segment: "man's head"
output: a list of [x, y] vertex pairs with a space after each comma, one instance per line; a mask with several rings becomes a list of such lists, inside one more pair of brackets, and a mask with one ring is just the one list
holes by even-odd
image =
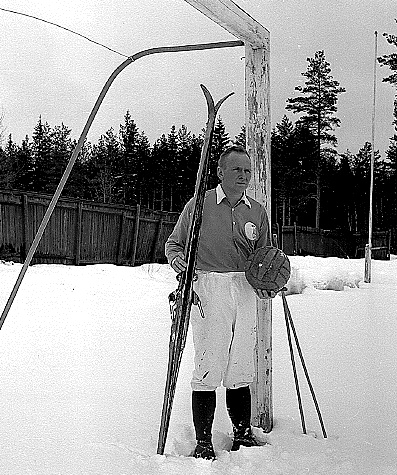
[[222, 153], [218, 162], [218, 166], [217, 173], [223, 188], [226, 194], [231, 194], [236, 195], [244, 192], [247, 188], [251, 178], [251, 160], [245, 148], [239, 145], [233, 145], [227, 149]]

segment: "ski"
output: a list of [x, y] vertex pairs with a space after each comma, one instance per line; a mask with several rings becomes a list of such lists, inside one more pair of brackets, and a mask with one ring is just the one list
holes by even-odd
[[215, 104], [213, 99], [207, 88], [202, 84], [200, 85], [206, 100], [208, 111], [207, 121], [199, 168], [197, 176], [193, 201], [193, 210], [185, 253], [185, 259], [187, 263], [186, 270], [178, 276], [179, 281], [177, 289], [172, 295], [173, 297], [171, 311], [172, 320], [169, 344], [169, 356], [162, 411], [157, 448], [157, 454], [163, 455], [167, 437], [175, 391], [181, 360], [186, 341], [192, 303], [194, 298], [193, 285], [195, 274], [196, 260], [205, 194], [206, 190], [213, 132], [217, 113], [224, 101], [234, 93], [229, 94]]

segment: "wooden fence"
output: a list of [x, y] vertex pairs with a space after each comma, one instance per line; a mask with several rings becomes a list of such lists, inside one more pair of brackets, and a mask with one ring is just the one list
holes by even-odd
[[[164, 245], [178, 217], [177, 213], [163, 212], [128, 206], [99, 204], [77, 199], [60, 198], [46, 229], [33, 259], [32, 263], [90, 264], [107, 263], [132, 266], [150, 262], [165, 263]], [[0, 259], [23, 262], [52, 197], [35, 193], [0, 191]]]
[[[108, 263], [133, 266], [152, 262], [165, 263], [164, 245], [178, 217], [178, 213], [155, 211], [135, 206], [109, 205], [68, 198], [60, 198], [33, 259], [32, 263], [55, 263], [79, 265], [86, 264]], [[0, 191], [0, 259], [23, 262], [52, 196], [26, 192]], [[348, 234], [297, 226], [283, 226], [277, 234], [280, 247], [289, 255], [311, 255], [325, 257], [331, 256], [357, 258], [364, 257], [364, 250], [368, 237], [364, 234]], [[373, 259], [390, 259], [390, 231], [373, 233]]]
[[[294, 226], [283, 226], [281, 232], [278, 233], [281, 247], [287, 255], [311, 255], [315, 256], [328, 257], [332, 256], [346, 258], [360, 258], [364, 257], [365, 246], [368, 241], [368, 234], [350, 233], [323, 230], [314, 228], [297, 226]], [[390, 259], [391, 231], [375, 231], [372, 237], [372, 258], [377, 259], [386, 260]]]

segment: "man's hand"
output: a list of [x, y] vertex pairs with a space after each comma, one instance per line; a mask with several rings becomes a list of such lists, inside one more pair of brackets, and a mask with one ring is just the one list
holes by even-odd
[[257, 295], [260, 299], [270, 299], [274, 298], [277, 294], [277, 292], [264, 290], [260, 289], [255, 289], [255, 291]]
[[187, 264], [182, 254], [181, 255], [177, 255], [171, 262], [170, 264], [174, 271], [178, 273], [178, 274], [186, 270]]

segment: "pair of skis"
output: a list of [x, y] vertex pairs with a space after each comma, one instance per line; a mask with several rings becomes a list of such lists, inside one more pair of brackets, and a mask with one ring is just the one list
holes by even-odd
[[204, 201], [206, 191], [213, 132], [216, 118], [219, 109], [225, 100], [234, 93], [229, 94], [215, 104], [210, 92], [204, 85], [200, 85], [207, 103], [208, 113], [204, 142], [196, 182], [193, 206], [193, 210], [187, 243], [185, 250], [186, 270], [179, 275], [178, 289], [173, 293], [174, 299], [172, 306], [172, 321], [169, 345], [169, 354], [167, 374], [164, 395], [157, 450], [158, 454], [163, 455], [165, 447], [178, 375], [183, 352], [186, 341], [189, 323], [191, 307], [193, 302], [193, 283], [195, 275], [196, 260]]

